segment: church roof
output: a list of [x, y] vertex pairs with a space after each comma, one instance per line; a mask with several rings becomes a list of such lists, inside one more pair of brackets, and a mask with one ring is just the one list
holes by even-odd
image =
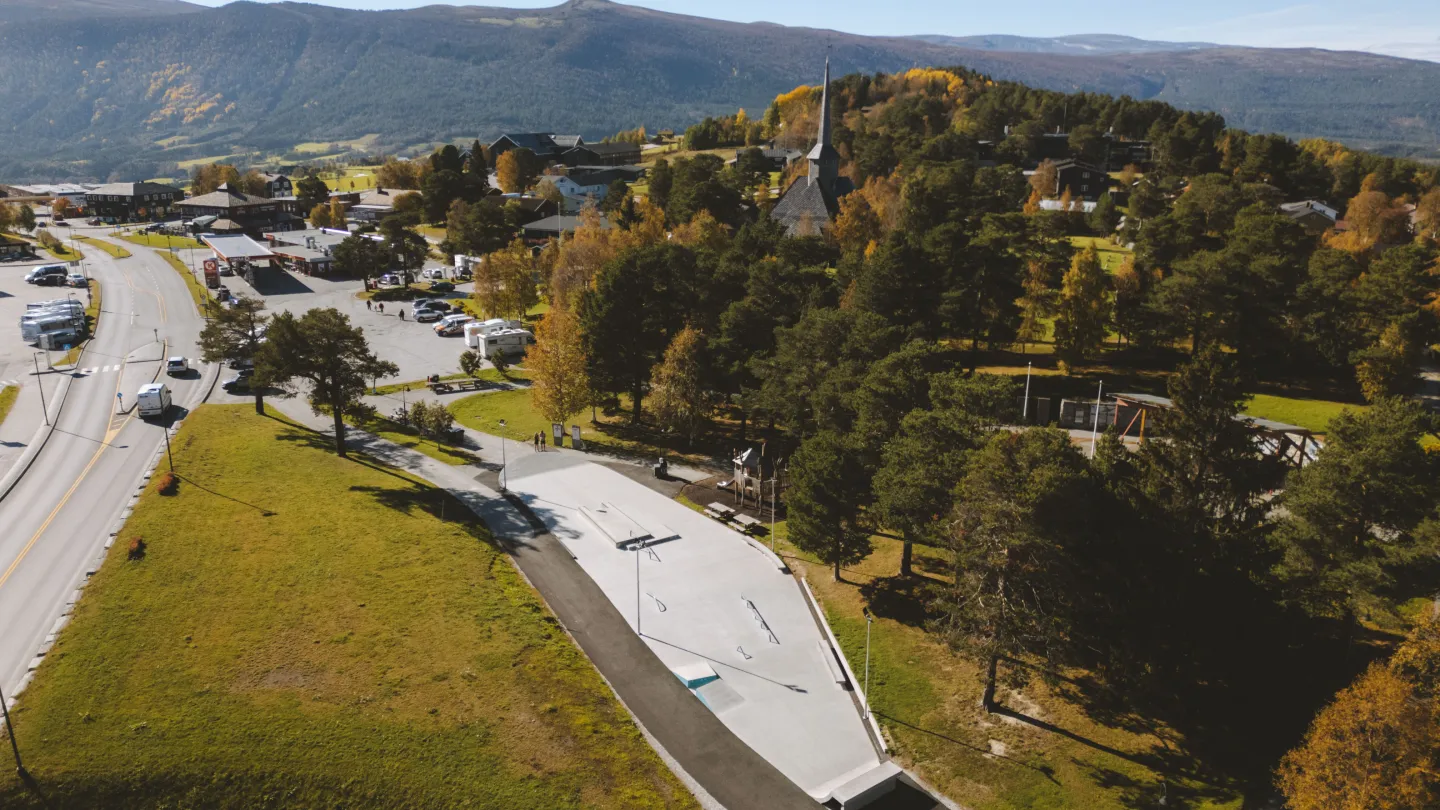
[[806, 235], [806, 226], [814, 228], [813, 234], [828, 228], [839, 209], [838, 199], [853, 190], [853, 185], [848, 178], [837, 178], [833, 194], [827, 194], [820, 182], [809, 177], [800, 177], [782, 195], [769, 215], [787, 228], [789, 235]]

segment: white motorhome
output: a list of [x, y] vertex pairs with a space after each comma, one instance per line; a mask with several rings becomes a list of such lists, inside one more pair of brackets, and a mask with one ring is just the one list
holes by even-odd
[[507, 357], [526, 354], [529, 346], [534, 345], [535, 341], [533, 334], [526, 330], [520, 329], [504, 329], [483, 335], [483, 345], [476, 347], [485, 358], [498, 351]]
[[55, 314], [33, 320], [29, 319], [23, 319], [21, 325], [21, 334], [22, 340], [28, 343], [36, 343], [42, 334], [76, 332], [83, 326], [83, 314], [78, 317], [62, 314]]
[[523, 329], [523, 323], [517, 320], [489, 319], [484, 321], [468, 323], [465, 328], [465, 341], [468, 347], [473, 349], [480, 348], [483, 337], [507, 329]]
[[142, 386], [137, 393], [137, 410], [140, 417], [145, 418], [163, 416], [168, 410], [172, 404], [171, 393], [166, 385], [162, 383], [153, 383]]

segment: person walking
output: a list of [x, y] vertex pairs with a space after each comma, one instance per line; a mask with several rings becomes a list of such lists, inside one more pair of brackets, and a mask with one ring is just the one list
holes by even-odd
[[367, 310], [372, 310], [373, 312], [373, 303], [370, 299], [366, 299]]
[[541, 448], [542, 452], [546, 451], [548, 446], [548, 436], [542, 431], [540, 435], [541, 442]]
[[398, 315], [400, 320], [405, 320], [405, 312], [403, 307], [399, 310]]
[[377, 306], [378, 312], [383, 315], [384, 311], [383, 302], [381, 302], [377, 304]]

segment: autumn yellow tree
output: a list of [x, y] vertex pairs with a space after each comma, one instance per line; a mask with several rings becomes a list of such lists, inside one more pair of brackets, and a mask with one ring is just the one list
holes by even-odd
[[590, 403], [590, 390], [586, 357], [578, 321], [572, 312], [562, 307], [552, 307], [540, 320], [535, 329], [536, 344], [527, 351], [526, 366], [531, 378], [531, 398], [533, 406], [549, 421], [563, 423]]
[[1416, 227], [1417, 235], [1434, 241], [1440, 240], [1440, 188], [1433, 188], [1420, 198], [1417, 204], [1416, 215]]
[[1071, 268], [1064, 274], [1054, 329], [1056, 353], [1061, 363], [1070, 367], [1097, 353], [1103, 343], [1110, 320], [1111, 309], [1108, 293], [1109, 279], [1103, 271], [1096, 248], [1092, 245], [1073, 257]]
[[1286, 755], [1279, 768], [1277, 782], [1291, 810], [1431, 810], [1440, 805], [1440, 705], [1437, 701], [1437, 681], [1440, 677], [1440, 625], [1433, 620], [1416, 629], [1388, 662], [1375, 664], [1318, 715], [1300, 746]]
[[1381, 244], [1392, 244], [1406, 240], [1407, 212], [1381, 190], [1365, 190], [1352, 199], [1346, 209], [1345, 220], [1350, 230], [1350, 234], [1342, 234], [1331, 244], [1342, 249], [1357, 250], [1367, 250]]
[[500, 188], [507, 193], [519, 193], [525, 191], [534, 184], [539, 173], [535, 156], [528, 148], [514, 148], [503, 153], [496, 162], [496, 175]]
[[675, 228], [672, 232], [672, 240], [676, 243], [694, 249], [709, 248], [718, 252], [722, 250], [728, 242], [729, 235], [727, 227], [714, 218], [707, 210], [702, 209], [694, 215], [690, 221]]
[[1041, 162], [1029, 179], [1029, 183], [1034, 191], [1039, 193], [1042, 199], [1047, 199], [1055, 197], [1058, 180], [1058, 175], [1056, 164], [1052, 161], [1048, 159]]
[[831, 234], [842, 250], [847, 253], [863, 251], [873, 242], [878, 242], [883, 236], [880, 219], [863, 192], [856, 192], [841, 198], [839, 205], [839, 212], [831, 229]]
[[56, 197], [50, 204], [53, 218], [62, 219], [70, 216], [73, 212], [74, 207], [68, 199], [64, 197]]
[[704, 342], [702, 332], [688, 325], [675, 335], [665, 352], [663, 359], [652, 371], [650, 383], [650, 408], [658, 423], [664, 428], [684, 435], [688, 446], [693, 443], [696, 434], [709, 417], [711, 405], [709, 393], [704, 384], [703, 361]]
[[504, 249], [487, 254], [482, 262], [475, 267], [472, 298], [485, 317], [519, 317], [537, 302], [534, 260], [528, 247], [521, 240], [517, 239]]
[[332, 212], [330, 207], [325, 204], [317, 204], [311, 210], [309, 214], [309, 220], [311, 225], [315, 228], [328, 228], [333, 227]]
[[344, 228], [347, 220], [347, 210], [346, 206], [342, 200], [338, 198], [332, 198], [329, 202], [329, 216], [332, 228]]
[[191, 172], [191, 195], [198, 196], [212, 192], [222, 185], [227, 185], [238, 190], [239, 182], [241, 178], [239, 171], [233, 165], [218, 163], [214, 163], [206, 165], [196, 165]]

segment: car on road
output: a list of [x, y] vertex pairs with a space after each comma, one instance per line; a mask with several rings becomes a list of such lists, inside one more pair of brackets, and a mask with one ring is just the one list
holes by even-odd
[[445, 277], [445, 272], [443, 268], [428, 268], [423, 271], [422, 276], [423, 278], [431, 280], [443, 280]]
[[162, 383], [153, 383], [142, 386], [137, 393], [137, 405], [138, 415], [143, 419], [153, 417], [163, 416], [168, 410], [172, 403], [171, 393], [166, 385]]
[[102, 220], [98, 217], [93, 217], [87, 220], [87, 224], [93, 226], [98, 226], [103, 224]]
[[449, 293], [455, 291], [455, 285], [449, 282], [440, 281], [431, 284], [430, 289], [431, 292], [442, 293]]
[[170, 376], [182, 376], [188, 373], [190, 369], [187, 359], [182, 356], [173, 356], [167, 359], [166, 368], [166, 373]]
[[69, 227], [70, 223], [63, 219], [59, 219], [57, 218], [52, 220], [52, 225], [60, 227]]
[[234, 393], [247, 392], [252, 390], [253, 374], [253, 369], [249, 368], [245, 368], [240, 370], [237, 375], [222, 382], [222, 388], [227, 391]]
[[67, 276], [67, 285], [73, 287], [89, 287], [89, 280], [82, 274], [76, 273], [72, 273]]

